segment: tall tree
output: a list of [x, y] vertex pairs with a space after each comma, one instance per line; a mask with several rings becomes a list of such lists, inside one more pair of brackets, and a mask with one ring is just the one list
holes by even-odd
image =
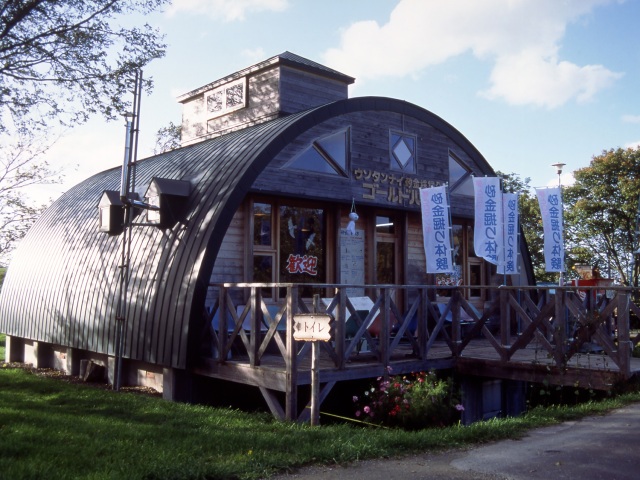
[[[152, 60], [163, 56], [165, 46], [159, 33], [148, 25], [126, 27], [116, 26], [116, 19], [125, 20], [128, 15], [149, 13], [169, 0], [1, 0], [0, 5], [0, 131], [6, 130], [8, 124], [42, 126], [53, 120], [68, 126], [86, 120], [92, 115], [98, 113], [112, 119], [126, 111], [130, 97], [132, 72], [143, 67]], [[147, 87], [151, 87], [151, 81], [147, 79]]]
[[[130, 108], [133, 74], [154, 59], [164, 56], [163, 36], [147, 24], [127, 27], [119, 26], [118, 22], [131, 22], [131, 15], [140, 14], [140, 18], [165, 4], [170, 0], [0, 0], [0, 264], [5, 263], [9, 253], [43, 208], [29, 203], [22, 190], [25, 186], [55, 181], [60, 177], [41, 159], [52, 142], [51, 130], [57, 132], [58, 127], [68, 128], [86, 121], [92, 115], [99, 114], [112, 120]], [[145, 79], [145, 89], [150, 90], [153, 80]]]
[[618, 279], [624, 284], [630, 284], [637, 281], [637, 273], [630, 275], [630, 264], [637, 249], [636, 240], [637, 221], [640, 191], [640, 149], [618, 149], [603, 152], [591, 160], [590, 165], [574, 172], [575, 184], [564, 189], [564, 198], [566, 209], [567, 242], [571, 248], [580, 250], [586, 255], [592, 257], [596, 267]]
[[181, 134], [182, 126], [174, 124], [173, 122], [171, 122], [165, 127], [161, 127], [156, 133], [156, 140], [153, 152], [155, 155], [180, 148], [181, 144]]

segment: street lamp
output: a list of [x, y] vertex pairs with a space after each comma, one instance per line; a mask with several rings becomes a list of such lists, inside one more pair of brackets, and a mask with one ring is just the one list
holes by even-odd
[[[561, 235], [562, 249], [563, 247], [562, 254], [562, 265], [559, 278], [559, 286], [563, 286], [564, 282], [563, 278], [564, 270], [564, 213], [562, 210], [562, 216]], [[551, 165], [556, 168], [557, 173], [558, 177], [558, 185], [560, 193], [561, 203], [561, 207], [563, 206], [562, 199], [562, 191], [561, 176], [563, 168], [566, 164], [562, 163], [556, 163]]]

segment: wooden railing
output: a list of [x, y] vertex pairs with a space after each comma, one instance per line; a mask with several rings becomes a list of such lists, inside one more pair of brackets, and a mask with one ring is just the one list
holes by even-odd
[[[343, 369], [365, 341], [375, 361], [382, 367], [388, 366], [393, 355], [401, 349], [409, 349], [416, 359], [428, 360], [436, 344], [446, 344], [452, 358], [461, 357], [471, 341], [481, 336], [488, 340], [502, 362], [508, 363], [516, 352], [526, 348], [534, 342], [538, 348], [544, 349], [555, 365], [562, 368], [575, 356], [596, 345], [617, 368], [624, 378], [629, 378], [632, 343], [639, 340], [631, 338], [629, 325], [630, 311], [640, 319], [640, 308], [630, 300], [633, 289], [619, 287], [603, 288], [589, 287], [543, 287], [473, 286], [474, 291], [483, 291], [486, 300], [480, 309], [465, 299], [468, 287], [373, 285], [357, 286], [351, 285], [322, 284], [313, 286], [313, 291], [326, 300], [318, 313], [329, 313], [334, 316], [333, 342], [322, 342], [322, 350], [337, 369]], [[266, 353], [282, 357], [288, 373], [296, 372], [298, 362], [310, 351], [308, 343], [295, 341], [293, 319], [298, 313], [310, 313], [312, 302], [299, 296], [300, 288], [310, 289], [309, 284], [257, 284], [216, 284], [210, 286], [217, 294], [215, 303], [206, 313], [203, 346], [206, 355], [221, 363], [227, 362], [237, 345], [242, 345], [251, 366], [260, 366]], [[354, 289], [368, 292], [372, 305], [365, 317], [360, 317], [348, 292]], [[263, 289], [286, 289], [286, 297], [275, 306], [261, 295]], [[375, 323], [377, 335], [371, 330]]]

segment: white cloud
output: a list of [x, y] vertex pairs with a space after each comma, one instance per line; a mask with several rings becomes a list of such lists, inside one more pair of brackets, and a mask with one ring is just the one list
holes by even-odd
[[574, 99], [580, 102], [589, 100], [600, 90], [608, 86], [620, 76], [600, 65], [588, 65], [580, 66], [558, 58], [559, 47], [568, 24], [584, 17], [596, 7], [615, 0], [482, 0], [450, 0], [446, 1], [400, 0], [385, 24], [381, 25], [374, 21], [356, 22], [342, 32], [340, 47], [325, 51], [324, 59], [327, 65], [356, 77], [359, 81], [386, 76], [399, 77], [415, 75], [426, 68], [439, 64], [457, 55], [472, 53], [478, 60], [493, 62], [494, 66], [490, 79], [490, 87], [481, 93], [490, 99], [502, 99], [512, 104], [521, 105], [529, 104], [553, 108]]
[[254, 49], [246, 49], [241, 51], [241, 54], [247, 61], [255, 63], [262, 60], [266, 58], [266, 54], [264, 48], [258, 47]]
[[288, 0], [174, 0], [171, 5], [167, 10], [167, 15], [173, 15], [180, 12], [185, 12], [206, 15], [215, 19], [221, 19], [228, 22], [244, 20], [248, 14], [266, 11], [282, 11], [288, 7]]
[[625, 144], [623, 148], [626, 149], [636, 149], [640, 148], [640, 140], [636, 141]]
[[503, 99], [512, 105], [522, 105], [531, 104], [537, 106], [551, 108], [559, 107], [574, 98], [579, 102], [584, 102], [589, 100], [600, 90], [609, 86], [622, 75], [610, 71], [600, 65], [591, 65], [580, 67], [570, 62], [560, 61], [554, 56], [546, 58], [538, 52], [534, 51], [525, 51], [515, 55], [499, 57], [491, 74], [491, 87], [480, 94], [490, 99]]
[[623, 115], [622, 120], [623, 122], [628, 123], [640, 123], [640, 115], [633, 115], [627, 114], [629, 115]]
[[[573, 172], [566, 172], [560, 175], [560, 182], [563, 187], [571, 186], [575, 184], [575, 180]], [[556, 176], [549, 180], [546, 185], [548, 187], [558, 187], [558, 177]]]
[[24, 189], [29, 197], [39, 203], [49, 203], [49, 199], [56, 199], [72, 186], [97, 173], [121, 164], [124, 154], [125, 127], [122, 122], [105, 125], [103, 120], [96, 118], [88, 124], [78, 127], [69, 135], [61, 138], [44, 154], [44, 158], [53, 170], [61, 171], [64, 176], [62, 184], [38, 185]]

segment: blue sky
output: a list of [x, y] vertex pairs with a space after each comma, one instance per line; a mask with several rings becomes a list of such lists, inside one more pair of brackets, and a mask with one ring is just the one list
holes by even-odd
[[[179, 125], [182, 111], [176, 99], [179, 95], [287, 50], [357, 78], [349, 96], [386, 96], [407, 100], [435, 113], [454, 126], [475, 145], [495, 169], [531, 178], [532, 187], [558, 183], [553, 163], [566, 163], [563, 183], [571, 182], [570, 172], [583, 167], [604, 150], [640, 145], [640, 31], [636, 28], [640, 13], [640, 0], [176, 0], [166, 10], [144, 18], [166, 35], [167, 56], [149, 65], [143, 74], [156, 82], [152, 95], [142, 97], [141, 127], [138, 159], [151, 155], [157, 130], [172, 121]], [[124, 122], [106, 122], [97, 118], [61, 138], [46, 155], [51, 164], [66, 171], [65, 184], [38, 189], [38, 194], [54, 198], [91, 174], [120, 165], [124, 148]]]

